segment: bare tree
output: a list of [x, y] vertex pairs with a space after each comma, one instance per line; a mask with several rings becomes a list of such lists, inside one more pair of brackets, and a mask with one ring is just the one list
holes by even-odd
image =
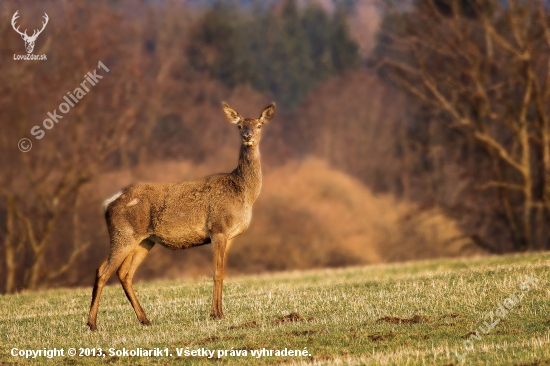
[[[89, 244], [81, 237], [81, 220], [79, 207], [82, 201], [82, 189], [117, 148], [121, 139], [133, 124], [139, 100], [132, 99], [131, 91], [137, 84], [132, 72], [120, 73], [121, 67], [131, 67], [131, 63], [120, 65], [112, 63], [105, 67], [110, 51], [95, 50], [95, 45], [102, 36], [101, 23], [112, 23], [117, 20], [115, 14], [104, 12], [104, 17], [90, 18], [87, 24], [78, 18], [82, 12], [81, 5], [63, 3], [60, 7], [53, 7], [48, 11], [59, 19], [66, 18], [67, 22], [46, 29], [37, 42], [36, 53], [68, 56], [59, 58], [53, 70], [48, 63], [7, 62], [0, 77], [0, 119], [5, 122], [1, 138], [0, 157], [3, 173], [0, 177], [0, 217], [4, 223], [1, 227], [5, 280], [3, 291], [14, 292], [21, 288], [34, 289], [46, 285], [70, 269]], [[82, 76], [99, 69], [100, 78], [96, 84], [87, 83], [87, 93], [72, 105], [69, 111], [60, 113], [60, 103], [86, 80]], [[20, 138], [28, 138], [33, 144], [32, 151], [22, 152], [17, 149]], [[40, 6], [27, 8], [27, 13], [40, 14]], [[56, 247], [56, 235], [62, 235], [64, 243], [62, 247]], [[0, 32], [7, 33], [5, 39], [13, 38], [9, 28], [4, 27]], [[49, 113], [60, 117], [49, 117], [56, 122], [45, 123]], [[121, 38], [128, 29], [123, 26], [119, 28]], [[43, 135], [30, 132], [35, 125]], [[117, 49], [121, 55], [128, 50]], [[1, 46], [12, 48], [10, 43]], [[97, 7], [107, 7], [106, 2]]]
[[388, 7], [388, 15], [402, 22], [398, 28], [388, 29], [382, 36], [386, 48], [378, 65], [382, 71], [437, 115], [438, 121], [463, 136], [485, 152], [474, 157], [490, 161], [491, 170], [484, 175], [485, 182], [478, 182], [477, 189], [488, 192], [496, 198], [515, 250], [530, 250], [550, 247], [546, 226], [550, 217], [550, 112], [548, 108], [550, 100], [550, 30], [548, 26], [549, 12], [542, 0], [523, 1], [513, 0], [504, 5], [498, 0], [478, 1], [450, 1], [444, 9], [440, 0], [423, 0], [412, 9]]

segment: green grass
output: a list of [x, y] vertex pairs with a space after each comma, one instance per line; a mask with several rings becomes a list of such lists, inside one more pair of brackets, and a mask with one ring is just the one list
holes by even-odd
[[[86, 326], [91, 289], [62, 289], [0, 297], [0, 364], [170, 364], [176, 361], [192, 364], [270, 364], [275, 363], [431, 365], [470, 364], [495, 365], [537, 365], [550, 363], [550, 292], [548, 288], [550, 253], [470, 259], [466, 260], [440, 260], [340, 269], [282, 273], [250, 277], [233, 277], [226, 280], [224, 291], [225, 321], [209, 320], [212, 283], [210, 279], [143, 283], [135, 285], [138, 297], [152, 324], [151, 328], [140, 325], [120, 285], [104, 288], [98, 319], [99, 332], [91, 333]], [[526, 274], [540, 279], [488, 334], [479, 333], [478, 340], [468, 333], [476, 331], [488, 312], [495, 310], [500, 302], [515, 292], [518, 296]], [[87, 357], [68, 357], [65, 352], [70, 348], [101, 348], [104, 354], [110, 349], [168, 349], [172, 357], [127, 357], [123, 356]], [[29, 359], [9, 355], [13, 347], [24, 349], [64, 348], [65, 357]], [[280, 350], [284, 349], [301, 350], [307, 347], [308, 356], [253, 357], [250, 350]], [[177, 356], [176, 349], [203, 349], [216, 350], [215, 358]], [[299, 314], [303, 319], [291, 322], [277, 321], [292, 312]], [[232, 350], [247, 350], [247, 357], [229, 356]], [[472, 349], [461, 362], [454, 353], [465, 354], [464, 343]], [[217, 359], [217, 350], [229, 350], [228, 356]]]

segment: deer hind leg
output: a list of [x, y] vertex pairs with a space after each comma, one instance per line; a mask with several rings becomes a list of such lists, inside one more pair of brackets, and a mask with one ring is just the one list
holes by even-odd
[[132, 306], [140, 322], [145, 325], [150, 325], [150, 323], [138, 300], [134, 291], [132, 281], [135, 273], [140, 264], [142, 263], [150, 250], [155, 244], [152, 240], [146, 239], [141, 242], [124, 260], [117, 272], [119, 278], [126, 295]]
[[126, 238], [126, 245], [123, 246], [111, 241], [111, 251], [107, 259], [101, 264], [96, 273], [96, 278], [92, 294], [92, 298], [88, 320], [88, 325], [91, 331], [97, 330], [96, 322], [101, 294], [103, 288], [112, 274], [118, 269], [126, 258], [135, 248], [139, 242], [134, 238]]

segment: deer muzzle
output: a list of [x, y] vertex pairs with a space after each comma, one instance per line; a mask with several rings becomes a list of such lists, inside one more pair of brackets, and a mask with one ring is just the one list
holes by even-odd
[[251, 134], [250, 134], [247, 133], [242, 136], [243, 144], [246, 146], [252, 146], [254, 142], [254, 141]]

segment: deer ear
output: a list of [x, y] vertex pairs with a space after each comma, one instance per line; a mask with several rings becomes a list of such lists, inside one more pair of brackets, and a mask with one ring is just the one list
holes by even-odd
[[264, 109], [261, 114], [260, 119], [263, 124], [267, 123], [273, 119], [275, 114], [275, 108], [276, 110], [275, 103], [272, 103]]
[[227, 119], [230, 123], [237, 124], [242, 120], [242, 118], [238, 112], [227, 104], [228, 103], [223, 102], [222, 104], [222, 108]]

